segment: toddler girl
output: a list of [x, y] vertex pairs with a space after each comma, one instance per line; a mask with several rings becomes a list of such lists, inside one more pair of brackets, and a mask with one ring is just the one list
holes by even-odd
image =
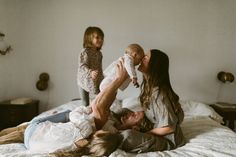
[[89, 104], [89, 95], [91, 98], [91, 96], [99, 93], [99, 86], [103, 78], [102, 63], [102, 59], [103, 57], [101, 51], [100, 51], [103, 45], [104, 38], [104, 34], [102, 30], [100, 28], [96, 27], [88, 27], [85, 32], [84, 35], [83, 44], [83, 48], [80, 54], [79, 59], [79, 66], [77, 76], [77, 83], [79, 87], [80, 91], [80, 96], [82, 100], [83, 105], [88, 106]]

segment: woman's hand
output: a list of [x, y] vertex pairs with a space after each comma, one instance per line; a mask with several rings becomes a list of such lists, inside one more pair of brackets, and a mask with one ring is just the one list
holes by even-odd
[[175, 130], [171, 127], [167, 126], [165, 127], [159, 128], [155, 128], [147, 132], [148, 133], [155, 135], [162, 136], [164, 136], [173, 132]]

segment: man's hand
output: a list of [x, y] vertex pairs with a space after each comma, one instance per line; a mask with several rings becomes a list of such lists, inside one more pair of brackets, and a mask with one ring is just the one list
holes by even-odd
[[122, 59], [124, 58], [120, 59], [118, 64], [117, 65], [116, 72], [116, 76], [115, 77], [118, 81], [122, 83], [128, 78], [128, 74], [124, 66], [124, 59]]
[[86, 139], [81, 139], [74, 142], [74, 144], [75, 144], [77, 148], [82, 148], [88, 145], [89, 143], [90, 142]]

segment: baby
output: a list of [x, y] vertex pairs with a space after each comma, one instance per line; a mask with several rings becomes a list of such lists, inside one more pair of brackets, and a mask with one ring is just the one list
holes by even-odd
[[126, 89], [131, 81], [137, 89], [139, 86], [137, 75], [135, 68], [135, 66], [139, 65], [141, 61], [144, 56], [144, 51], [142, 47], [140, 45], [136, 44], [131, 44], [125, 49], [125, 53], [124, 56], [115, 61], [106, 68], [104, 72], [104, 78], [101, 83], [100, 86], [100, 91], [107, 87], [108, 84], [113, 80], [116, 73], [116, 65], [118, 64], [119, 60], [123, 58], [124, 60], [124, 66], [130, 78], [127, 78], [119, 88], [122, 91]]

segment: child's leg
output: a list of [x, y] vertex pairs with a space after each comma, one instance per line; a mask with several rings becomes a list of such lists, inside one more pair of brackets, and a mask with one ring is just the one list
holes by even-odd
[[82, 105], [87, 106], [89, 106], [89, 92], [85, 91], [84, 89], [80, 87], [80, 96], [82, 101]]

